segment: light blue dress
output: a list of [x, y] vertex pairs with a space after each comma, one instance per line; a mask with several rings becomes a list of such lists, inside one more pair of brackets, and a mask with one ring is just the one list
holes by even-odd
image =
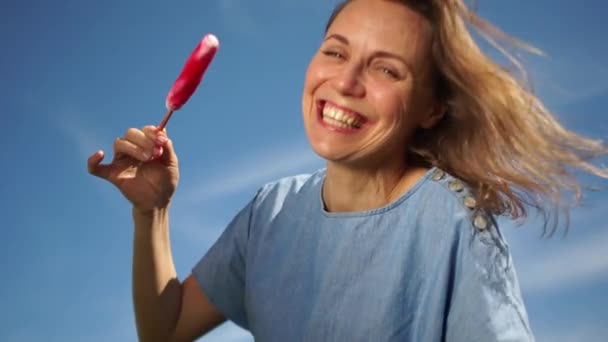
[[493, 218], [475, 209], [475, 200], [462, 182], [436, 168], [431, 168], [417, 184], [397, 200], [382, 208], [362, 212], [330, 213], [324, 210], [321, 194], [325, 171], [285, 178], [263, 186], [252, 201], [238, 213], [218, 240], [192, 271], [203, 291], [226, 317], [252, 333], [256, 341], [285, 342], [310, 341], [425, 341], [534, 341], [509, 250]]

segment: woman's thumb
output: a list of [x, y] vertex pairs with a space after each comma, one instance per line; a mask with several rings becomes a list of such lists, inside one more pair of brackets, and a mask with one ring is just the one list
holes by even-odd
[[108, 179], [110, 175], [110, 171], [111, 165], [106, 165], [100, 164], [104, 157], [104, 153], [101, 149], [89, 157], [87, 161], [87, 168], [89, 173], [93, 175], [104, 179]]

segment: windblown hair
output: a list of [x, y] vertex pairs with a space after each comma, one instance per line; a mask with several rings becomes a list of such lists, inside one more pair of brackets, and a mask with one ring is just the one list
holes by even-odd
[[[467, 5], [464, 0], [383, 0], [402, 3], [429, 20], [433, 31], [432, 54], [436, 95], [448, 108], [444, 117], [434, 128], [417, 132], [409, 148], [410, 158], [440, 168], [465, 181], [476, 194], [478, 209], [497, 215], [505, 215], [517, 220], [528, 217], [528, 208], [536, 209], [544, 218], [545, 230], [552, 221], [550, 235], [554, 232], [559, 220], [559, 213], [564, 212], [569, 218], [569, 208], [564, 201], [563, 194], [572, 192], [575, 205], [580, 202], [582, 190], [573, 172], [579, 170], [608, 179], [608, 172], [591, 164], [592, 159], [607, 154], [608, 149], [602, 142], [578, 135], [562, 126], [533, 92], [527, 81], [526, 72], [520, 61], [507, 51], [506, 46], [536, 53], [541, 53], [533, 47], [508, 35], [476, 14]], [[473, 28], [483, 38], [504, 55], [512, 66], [512, 72], [500, 65], [485, 54], [476, 42], [469, 28]], [[354, 0], [345, 0], [335, 8], [326, 26], [326, 32], [344, 7]]]

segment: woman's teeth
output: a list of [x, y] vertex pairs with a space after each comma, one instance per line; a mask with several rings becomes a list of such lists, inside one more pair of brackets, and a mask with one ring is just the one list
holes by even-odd
[[342, 109], [326, 104], [323, 108], [322, 113], [323, 121], [332, 125], [343, 128], [360, 128], [361, 124], [360, 120], [350, 114], [343, 111]]

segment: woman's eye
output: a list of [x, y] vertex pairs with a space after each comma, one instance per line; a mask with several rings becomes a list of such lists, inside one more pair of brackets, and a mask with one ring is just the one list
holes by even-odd
[[336, 51], [330, 50], [327, 50], [323, 51], [323, 54], [327, 56], [332, 57], [343, 59], [344, 57], [341, 53]]
[[393, 69], [392, 68], [384, 67], [383, 68], [382, 66], [378, 68], [380, 72], [389, 77], [395, 79], [399, 79], [400, 77], [399, 73]]

